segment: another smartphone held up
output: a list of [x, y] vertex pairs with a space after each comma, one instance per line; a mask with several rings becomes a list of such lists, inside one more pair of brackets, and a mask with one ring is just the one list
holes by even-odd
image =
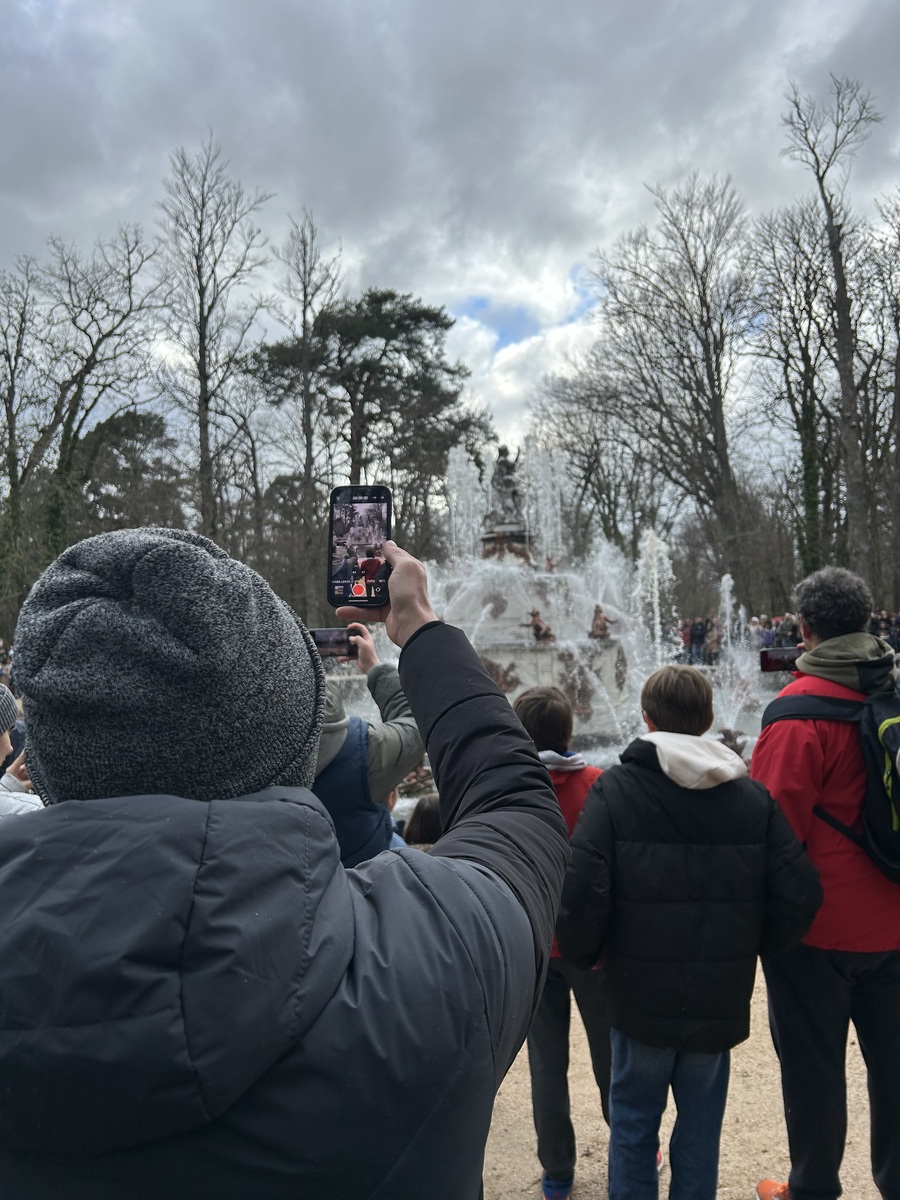
[[350, 635], [347, 628], [314, 628], [309, 631], [322, 658], [358, 658], [358, 647], [356, 643], [350, 640]]
[[797, 659], [803, 652], [804, 646], [795, 647], [774, 647], [760, 650], [760, 672], [778, 672], [782, 671], [789, 672], [793, 670]]
[[387, 603], [390, 568], [384, 556], [384, 544], [391, 536], [391, 493], [387, 487], [380, 485], [352, 485], [333, 489], [331, 494], [329, 516], [329, 562], [326, 599], [334, 607], [348, 605], [377, 608]]

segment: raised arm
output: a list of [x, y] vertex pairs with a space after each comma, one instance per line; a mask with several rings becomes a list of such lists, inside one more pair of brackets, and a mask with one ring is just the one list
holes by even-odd
[[[378, 611], [393, 641], [404, 648], [400, 661], [400, 678], [423, 737], [439, 791], [445, 832], [432, 849], [432, 854], [476, 862], [505, 881], [522, 904], [531, 922], [539, 964], [547, 959], [568, 853], [566, 830], [550, 780], [531, 742], [501, 691], [494, 685], [462, 631], [437, 622], [428, 600], [424, 566], [389, 542], [385, 548], [393, 570], [390, 580], [391, 605]], [[361, 615], [358, 609], [338, 609], [339, 617], [354, 619]]]

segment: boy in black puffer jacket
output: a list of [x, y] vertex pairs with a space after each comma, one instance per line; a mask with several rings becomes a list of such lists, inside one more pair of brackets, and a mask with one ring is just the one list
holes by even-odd
[[556, 931], [563, 956], [582, 968], [602, 962], [612, 1036], [611, 1127], [609, 1158], [609, 1200], [656, 1200], [659, 1123], [671, 1087], [678, 1114], [670, 1145], [671, 1196], [713, 1200], [716, 1194], [719, 1139], [727, 1091], [730, 1048], [749, 1037], [749, 1006], [759, 953], [775, 954], [798, 942], [822, 901], [818, 878], [785, 819], [763, 787], [748, 779], [746, 763], [722, 744], [702, 737], [712, 723], [712, 691], [708, 680], [693, 667], [672, 665], [655, 672], [646, 682], [640, 699], [649, 732], [626, 748], [620, 765], [607, 770], [593, 787], [572, 840], [572, 855]]

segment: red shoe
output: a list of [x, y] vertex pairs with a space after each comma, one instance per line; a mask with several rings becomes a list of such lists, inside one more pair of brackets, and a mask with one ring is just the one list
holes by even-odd
[[761, 1181], [757, 1186], [756, 1193], [758, 1200], [792, 1200], [791, 1194], [788, 1184], [769, 1179]]

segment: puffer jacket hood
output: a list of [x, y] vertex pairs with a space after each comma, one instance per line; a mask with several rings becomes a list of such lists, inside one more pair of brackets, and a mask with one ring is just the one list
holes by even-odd
[[642, 735], [639, 741], [649, 743], [655, 747], [658, 764], [661, 771], [677, 785], [692, 790], [705, 790], [748, 775], [748, 766], [740, 756], [720, 742], [705, 737], [668, 732], [658, 731]]
[[57, 805], [28, 819], [3, 823], [0, 877], [0, 960], [5, 964], [0, 1009], [0, 1146], [15, 1150], [88, 1153], [110, 1151], [198, 1128], [220, 1116], [302, 1037], [332, 995], [353, 952], [352, 907], [330, 819], [318, 801], [306, 790], [271, 788], [254, 796], [207, 803], [167, 796], [117, 798]]

